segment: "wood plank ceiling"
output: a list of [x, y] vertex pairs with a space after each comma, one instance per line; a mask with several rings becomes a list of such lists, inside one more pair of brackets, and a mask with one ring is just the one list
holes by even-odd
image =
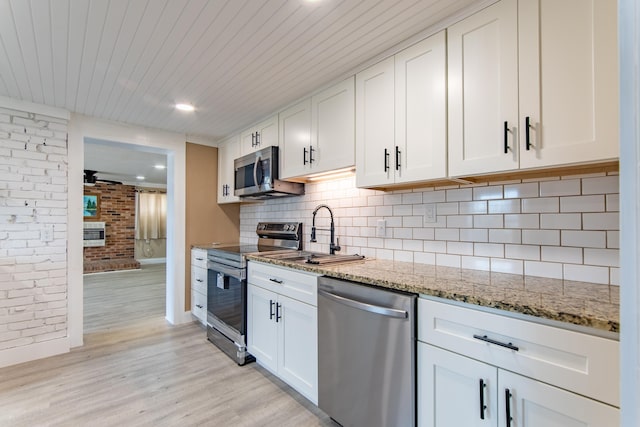
[[[307, 0], [0, 0], [0, 95], [57, 107], [90, 116], [218, 139], [241, 129], [318, 88], [358, 70], [365, 62], [475, 2], [471, 0], [327, 0], [311, 2]], [[175, 102], [190, 102], [197, 107], [195, 114], [187, 115], [172, 109]]]

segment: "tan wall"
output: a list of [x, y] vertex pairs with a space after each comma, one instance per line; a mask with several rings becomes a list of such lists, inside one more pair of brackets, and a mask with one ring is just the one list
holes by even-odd
[[190, 258], [190, 251], [193, 244], [209, 244], [213, 242], [239, 242], [239, 215], [240, 209], [239, 204], [217, 205], [217, 179], [218, 152], [217, 148], [187, 143], [186, 148], [186, 207], [185, 286], [185, 309], [190, 310], [191, 295], [190, 282], [191, 273]]

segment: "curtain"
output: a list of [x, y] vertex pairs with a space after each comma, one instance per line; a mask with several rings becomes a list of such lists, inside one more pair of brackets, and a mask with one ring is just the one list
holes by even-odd
[[167, 203], [166, 194], [154, 193], [146, 193], [142, 192], [137, 194], [136, 239], [162, 239], [166, 238], [166, 205]]

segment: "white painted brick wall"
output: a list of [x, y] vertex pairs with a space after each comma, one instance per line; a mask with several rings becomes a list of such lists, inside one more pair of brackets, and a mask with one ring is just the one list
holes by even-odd
[[[31, 113], [0, 108], [0, 350], [24, 346], [67, 336], [67, 139], [67, 121]], [[47, 229], [52, 231], [53, 240], [46, 241], [44, 234]]]
[[[255, 227], [258, 221], [299, 221], [304, 223], [305, 249], [328, 252], [328, 232], [318, 231], [318, 243], [309, 243], [313, 208], [323, 202], [332, 207], [336, 220], [336, 233], [340, 238], [343, 253], [357, 253], [378, 258], [556, 278], [605, 284], [619, 285], [619, 195], [617, 174], [602, 174], [574, 176], [432, 188], [424, 188], [385, 192], [355, 188], [354, 178], [307, 184], [305, 196], [266, 201], [258, 204], [242, 204], [241, 209], [241, 242], [256, 243]], [[425, 204], [434, 204], [437, 214], [436, 223], [427, 223], [424, 218]], [[315, 223], [319, 228], [328, 228], [328, 212], [320, 210]], [[375, 228], [379, 218], [387, 221], [386, 237], [376, 237]]]

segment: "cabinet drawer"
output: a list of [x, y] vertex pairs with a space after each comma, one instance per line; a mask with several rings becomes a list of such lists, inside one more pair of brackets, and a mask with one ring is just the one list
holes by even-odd
[[192, 290], [191, 295], [191, 311], [192, 315], [198, 319], [202, 324], [206, 325], [207, 321], [207, 308], [206, 310], [207, 300], [206, 295], [196, 291]]
[[207, 250], [195, 248], [191, 250], [191, 265], [207, 269]]
[[589, 397], [619, 407], [619, 343], [613, 340], [482, 311], [450, 304], [420, 298], [418, 302], [418, 340], [497, 366]]
[[207, 291], [207, 278], [208, 270], [205, 268], [195, 266], [191, 266], [191, 289], [197, 291], [206, 295]]
[[312, 273], [305, 273], [283, 267], [268, 265], [252, 261], [248, 263], [248, 282], [266, 289], [312, 305], [317, 307], [317, 279], [320, 275]]

